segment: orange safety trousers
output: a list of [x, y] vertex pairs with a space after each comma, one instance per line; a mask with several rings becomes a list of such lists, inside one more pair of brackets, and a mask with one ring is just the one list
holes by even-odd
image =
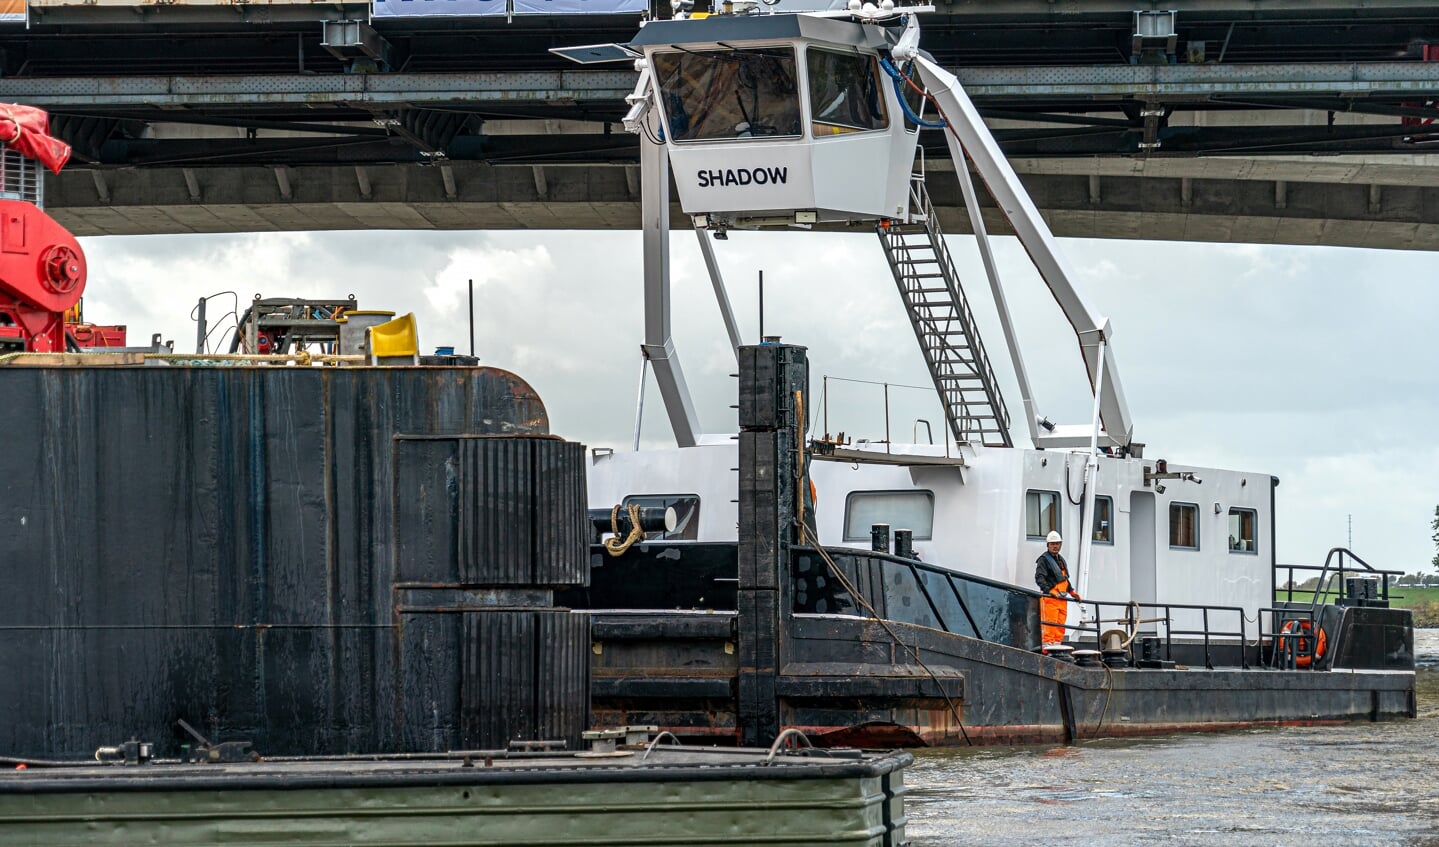
[[1052, 594], [1040, 598], [1040, 612], [1043, 643], [1060, 643], [1064, 641], [1066, 632], [1064, 625], [1067, 620], [1067, 607], [1068, 601], [1052, 595], [1070, 591], [1069, 582], [1065, 580], [1058, 583], [1052, 590]]

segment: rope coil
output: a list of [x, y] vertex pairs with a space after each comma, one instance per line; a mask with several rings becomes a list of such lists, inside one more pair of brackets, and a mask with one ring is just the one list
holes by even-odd
[[603, 541], [604, 547], [611, 557], [617, 557], [623, 555], [631, 546], [645, 537], [645, 533], [641, 526], [639, 503], [631, 502], [627, 508], [627, 513], [630, 523], [630, 532], [622, 541], [620, 537], [619, 513], [622, 507], [619, 503], [613, 507], [611, 515], [611, 528], [612, 536]]

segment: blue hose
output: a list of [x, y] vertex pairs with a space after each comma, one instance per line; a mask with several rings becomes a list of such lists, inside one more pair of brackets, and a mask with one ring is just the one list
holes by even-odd
[[907, 82], [903, 74], [901, 74], [887, 58], [882, 56], [879, 61], [882, 69], [891, 77], [900, 105], [907, 119], [918, 126], [929, 128], [943, 128], [947, 126], [945, 120], [927, 121], [915, 114], [906, 98], [905, 87]]

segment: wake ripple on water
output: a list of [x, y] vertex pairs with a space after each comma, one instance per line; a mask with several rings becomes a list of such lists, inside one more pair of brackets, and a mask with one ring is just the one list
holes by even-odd
[[1204, 847], [1312, 847], [1322, 837], [1324, 844], [1439, 847], [1439, 802], [1432, 779], [1439, 761], [1439, 629], [1417, 631], [1419, 717], [1415, 720], [1326, 727], [1285, 727], [1137, 740], [1095, 740], [1067, 747], [994, 748], [916, 751], [916, 761], [906, 774], [910, 841], [916, 847], [969, 844], [1034, 846], [1069, 843], [1121, 847], [1156, 844]]

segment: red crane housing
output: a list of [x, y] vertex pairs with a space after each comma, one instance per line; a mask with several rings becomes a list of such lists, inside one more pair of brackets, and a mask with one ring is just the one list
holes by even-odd
[[0, 351], [61, 352], [67, 350], [66, 312], [77, 304], [86, 286], [87, 268], [84, 253], [75, 237], [43, 211], [43, 165], [57, 174], [69, 159], [70, 146], [50, 136], [47, 113], [31, 107], [0, 104], [0, 209]]

